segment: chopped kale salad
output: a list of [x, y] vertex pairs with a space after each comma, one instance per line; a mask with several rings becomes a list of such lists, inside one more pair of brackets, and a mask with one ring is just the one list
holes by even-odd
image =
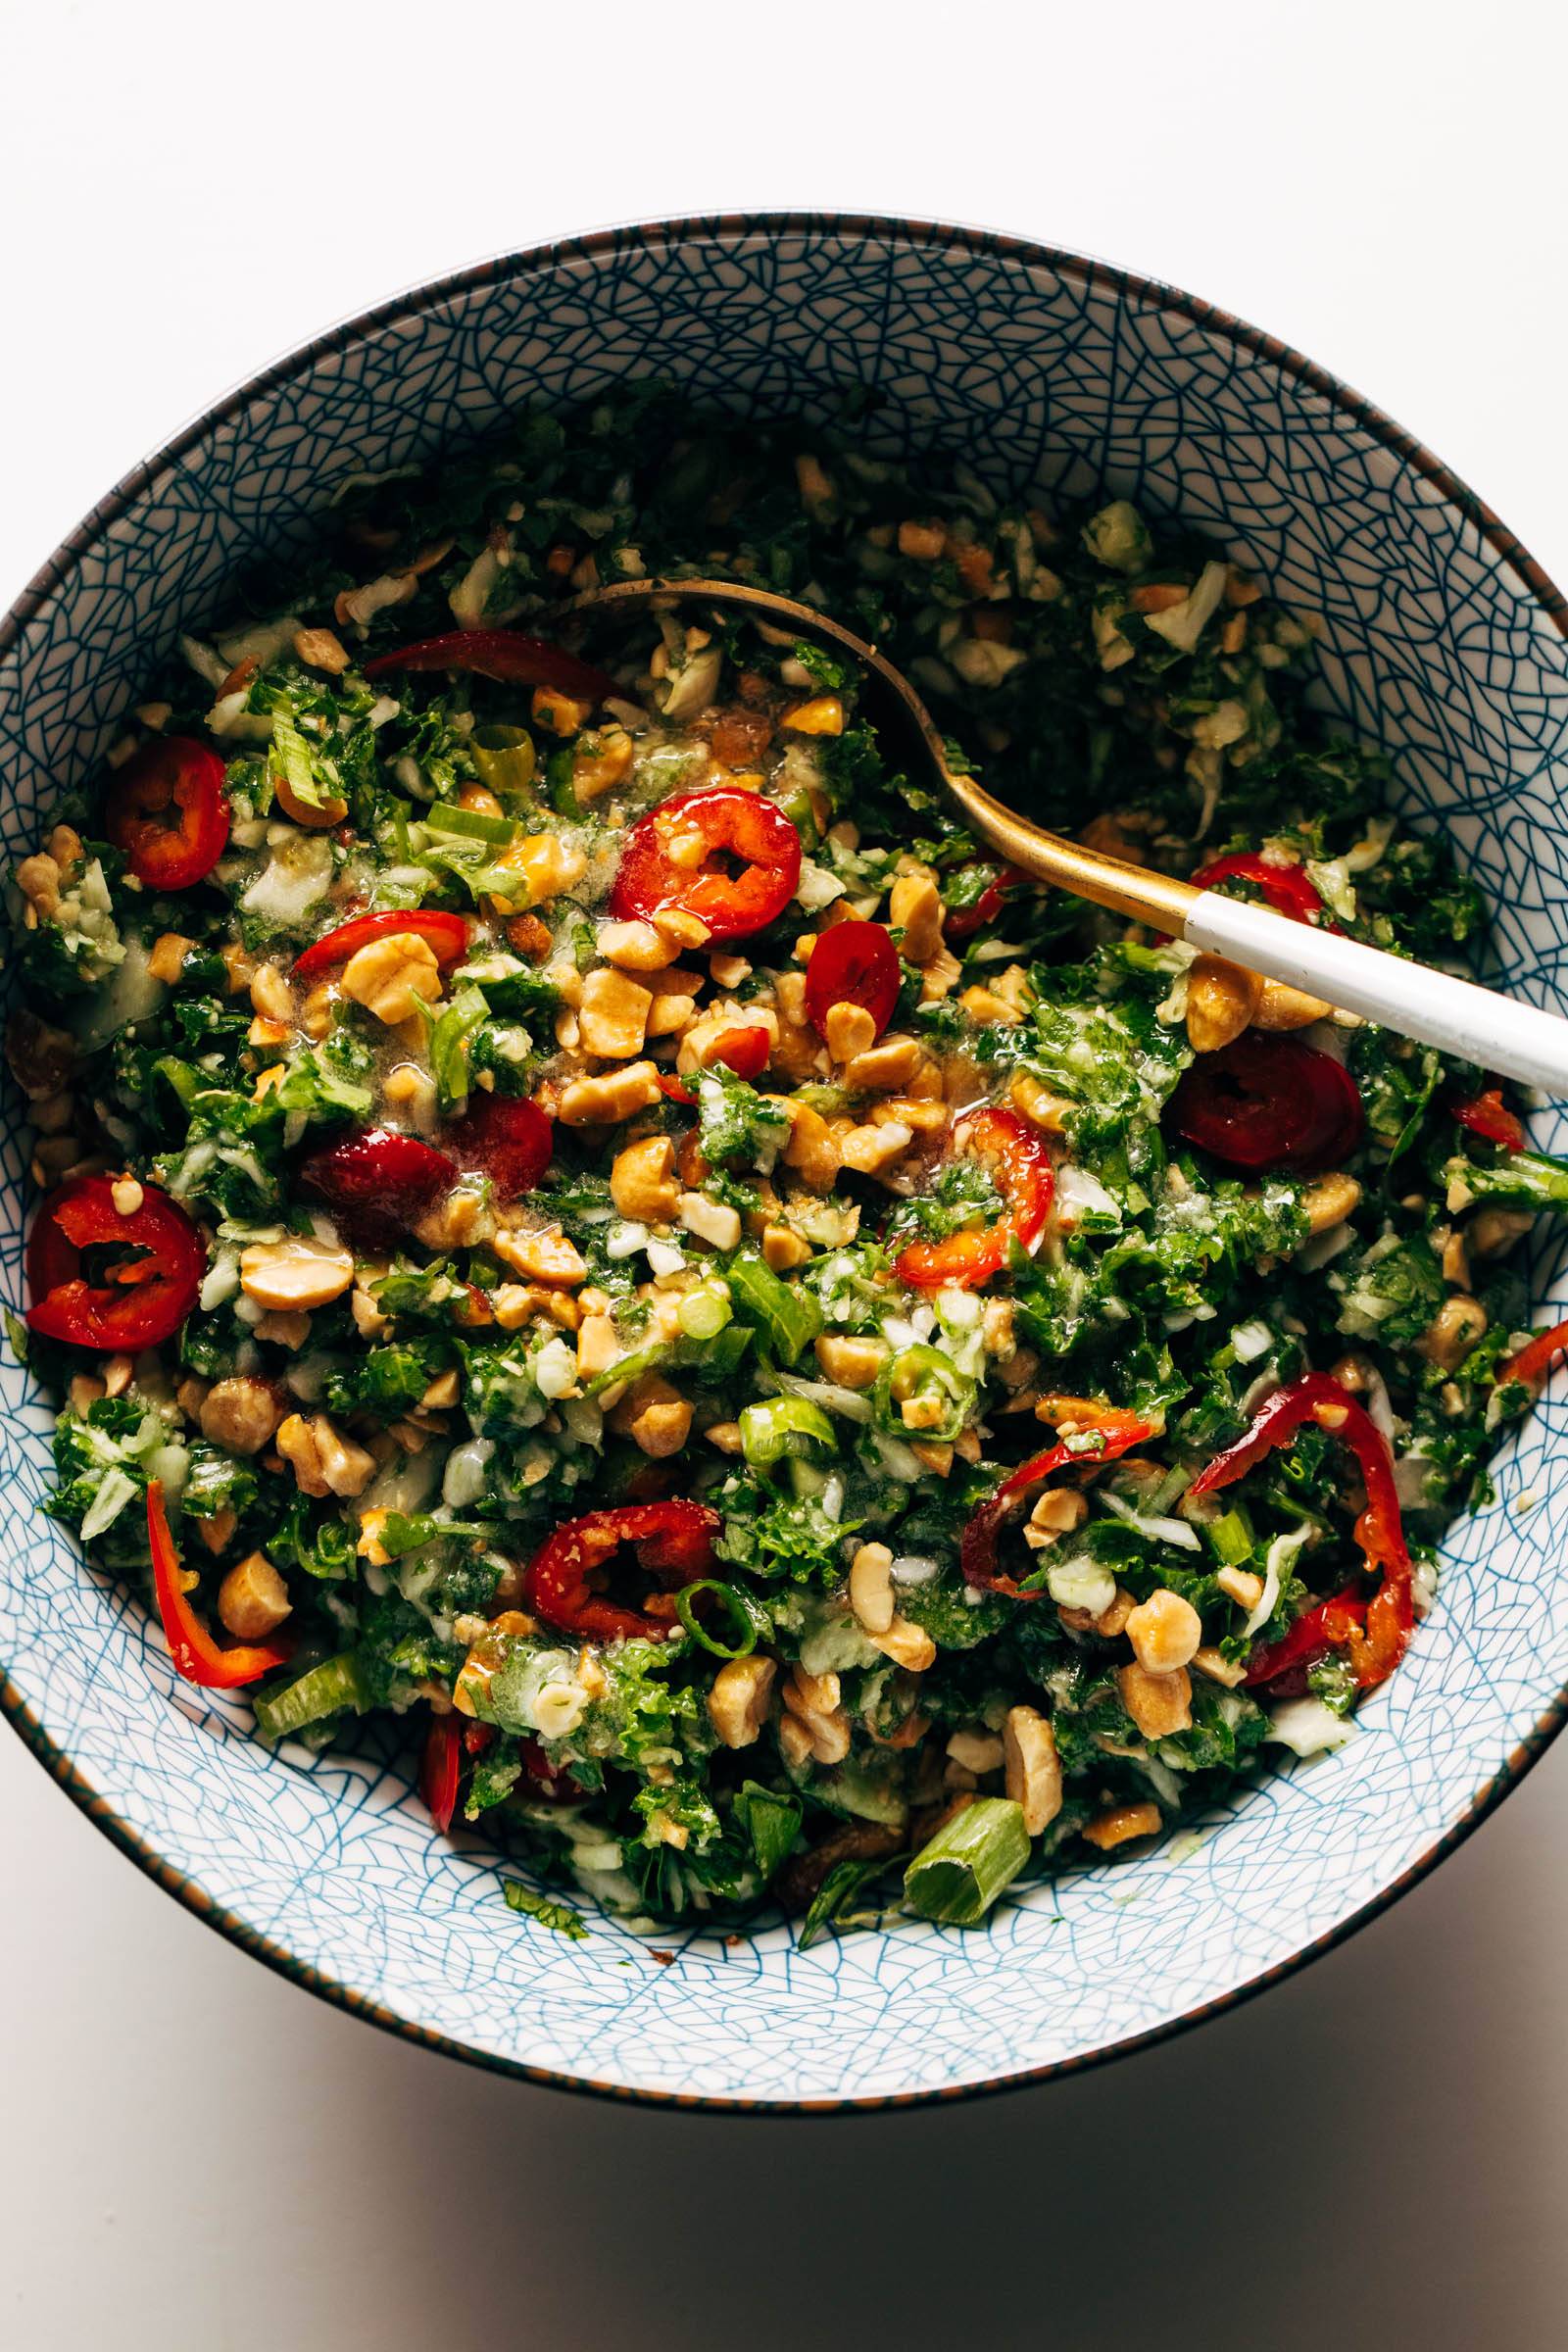
[[1151, 1838], [1279, 1758], [1336, 1746], [1418, 1633], [1446, 1518], [1486, 1497], [1488, 1453], [1537, 1395], [1564, 1333], [1530, 1333], [1516, 1249], [1539, 1212], [1568, 1207], [1568, 1167], [1526, 1150], [1518, 1101], [1495, 1079], [1000, 869], [881, 742], [845, 668], [815, 646], [684, 603], [613, 627], [564, 611], [578, 592], [627, 577], [723, 575], [781, 589], [847, 621], [909, 671], [961, 759], [1005, 802], [1100, 846], [1429, 960], [1471, 956], [1485, 910], [1440, 836], [1399, 826], [1391, 765], [1307, 713], [1316, 627], [1210, 545], [1152, 526], [1122, 500], [1073, 514], [998, 501], [965, 462], [885, 463], [859, 432], [736, 426], [644, 385], [565, 417], [530, 414], [474, 455], [341, 485], [314, 550], [236, 583], [231, 608], [153, 678], [101, 767], [14, 872], [12, 1069], [28, 1097], [37, 1207], [16, 1348], [61, 1398], [52, 1512], [156, 1611], [179, 1676], [247, 1697], [264, 1740], [320, 1748], [384, 1716], [410, 1746], [435, 1835], [479, 1823], [519, 1859], [514, 1908], [577, 1935], [576, 1893], [640, 1922], [735, 1924], [780, 1903], [812, 1935], [907, 1910], [972, 1926], [1010, 1885]]

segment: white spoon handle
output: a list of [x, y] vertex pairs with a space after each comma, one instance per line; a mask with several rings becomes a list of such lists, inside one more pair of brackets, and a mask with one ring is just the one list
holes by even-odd
[[1560, 1097], [1568, 1097], [1568, 1019], [1331, 932], [1294, 921], [1265, 906], [1203, 890], [1186, 912], [1184, 937], [1199, 949], [1222, 956], [1383, 1026]]

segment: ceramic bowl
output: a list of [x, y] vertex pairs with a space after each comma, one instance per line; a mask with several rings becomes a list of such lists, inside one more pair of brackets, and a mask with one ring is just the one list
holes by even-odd
[[[829, 412], [848, 386], [883, 394], [871, 430], [889, 448], [956, 438], [994, 484], [1074, 497], [1102, 487], [1198, 525], [1323, 622], [1322, 706], [1394, 755], [1404, 808], [1449, 829], [1495, 908], [1494, 978], [1560, 1006], [1568, 921], [1568, 817], [1549, 780], [1568, 721], [1563, 601], [1509, 536], [1454, 478], [1373, 409], [1280, 345], [1182, 294], [1044, 248], [958, 228], [864, 219], [762, 216], [637, 226], [510, 257], [427, 287], [337, 328], [222, 401], [106, 498], [24, 595], [0, 640], [1, 837], [8, 860], [32, 844], [55, 796], [101, 755], [156, 654], [209, 613], [234, 564], [306, 532], [341, 476], [470, 442], [521, 402], [575, 402], [627, 375], [661, 374], [740, 412]], [[1363, 1922], [1471, 1829], [1559, 1727], [1568, 1663], [1568, 1581], [1558, 1573], [1568, 1406], [1549, 1397], [1500, 1457], [1497, 1502], [1450, 1535], [1440, 1601], [1401, 1672], [1362, 1709], [1363, 1736], [1334, 1757], [1268, 1777], [1194, 1835], [1004, 1901], [985, 1934], [907, 1924], [800, 1950], [783, 1923], [736, 1944], [700, 1931], [645, 1940], [605, 1920], [572, 1942], [505, 1906], [496, 1855], [480, 1838], [434, 1839], [395, 1749], [271, 1755], [250, 1735], [245, 1705], [182, 1685], [138, 1602], [86, 1570], [70, 1537], [37, 1511], [49, 1484], [49, 1403], [9, 1359], [0, 1369], [0, 1639], [6, 1710], [37, 1756], [109, 1835], [200, 1916], [301, 1983], [383, 2025], [467, 2058], [562, 2084], [727, 2108], [876, 2104], [1021, 2082], [1131, 2048], [1235, 2001]], [[15, 1102], [3, 1150], [3, 1298], [20, 1303], [26, 1182]]]

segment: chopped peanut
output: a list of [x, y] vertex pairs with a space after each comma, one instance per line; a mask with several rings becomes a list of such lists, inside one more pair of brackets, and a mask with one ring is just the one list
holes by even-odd
[[442, 1251], [480, 1246], [492, 1239], [496, 1222], [481, 1191], [460, 1185], [416, 1222], [415, 1236], [432, 1250]]
[[873, 1386], [887, 1358], [886, 1345], [877, 1339], [824, 1333], [814, 1341], [814, 1352], [824, 1377], [838, 1386], [861, 1392]]
[[580, 1011], [580, 1042], [583, 1053], [605, 1059], [626, 1060], [642, 1053], [653, 997], [651, 992], [612, 965], [594, 970], [584, 982]]
[[1234, 1042], [1250, 1025], [1257, 1006], [1262, 987], [1261, 977], [1224, 958], [1206, 954], [1199, 956], [1190, 967], [1186, 1004], [1186, 1024], [1189, 1040], [1196, 1053], [1213, 1053]]
[[958, 1730], [948, 1739], [945, 1752], [950, 1759], [979, 1779], [1004, 1767], [1004, 1741], [990, 1731]]
[[841, 1150], [844, 1163], [863, 1174], [880, 1175], [902, 1157], [913, 1139], [912, 1131], [901, 1122], [889, 1121], [879, 1125], [855, 1126], [843, 1137]]
[[1015, 1025], [1021, 1016], [1012, 1004], [990, 989], [975, 984], [963, 990], [958, 998], [959, 1004], [972, 1021], [982, 1024]]
[[1081, 1833], [1085, 1840], [1102, 1851], [1108, 1851], [1127, 1841], [1159, 1834], [1161, 1817], [1157, 1806], [1151, 1801], [1111, 1808], [1087, 1825]]
[[291, 1605], [284, 1580], [265, 1554], [258, 1549], [224, 1576], [218, 1594], [218, 1614], [226, 1631], [242, 1642], [257, 1642], [271, 1634], [290, 1614]]
[[786, 1165], [797, 1171], [810, 1190], [826, 1194], [834, 1190], [845, 1157], [826, 1120], [812, 1107], [797, 1101], [790, 1101], [791, 1135], [783, 1154]]
[[572, 784], [579, 806], [585, 807], [603, 796], [625, 778], [633, 764], [634, 747], [630, 735], [619, 726], [609, 726], [598, 735], [578, 750], [572, 766]]
[[349, 1250], [320, 1242], [292, 1236], [278, 1242], [253, 1245], [242, 1252], [240, 1262], [241, 1285], [248, 1297], [265, 1308], [281, 1310], [310, 1309], [326, 1304], [352, 1287], [355, 1263]]
[[862, 1628], [870, 1637], [887, 1636], [894, 1623], [895, 1605], [891, 1575], [893, 1553], [885, 1544], [872, 1543], [859, 1545], [851, 1564], [849, 1592], [852, 1610]]
[[1306, 1187], [1301, 1196], [1301, 1206], [1306, 1216], [1309, 1234], [1315, 1236], [1343, 1223], [1358, 1205], [1362, 1197], [1362, 1188], [1357, 1180], [1343, 1172], [1336, 1172], [1317, 1179]]
[[770, 1223], [763, 1228], [760, 1239], [763, 1260], [773, 1272], [787, 1272], [808, 1261], [812, 1253], [809, 1244], [784, 1224]]
[[600, 923], [597, 936], [598, 953], [609, 962], [624, 970], [653, 972], [664, 970], [674, 962], [676, 952], [671, 943], [657, 930], [652, 922], [637, 920], [608, 920]]
[[576, 1346], [576, 1370], [579, 1381], [585, 1383], [595, 1378], [616, 1360], [620, 1345], [613, 1320], [609, 1314], [591, 1314], [584, 1316], [578, 1328]]
[[244, 1376], [235, 1376], [217, 1381], [198, 1409], [203, 1436], [235, 1455], [253, 1455], [271, 1440], [283, 1416], [283, 1407], [270, 1383]]
[[578, 1079], [567, 1084], [562, 1091], [558, 1115], [564, 1125], [614, 1124], [661, 1100], [657, 1068], [651, 1060], [625, 1064], [596, 1077]]
[[585, 726], [592, 711], [592, 705], [572, 698], [554, 688], [540, 687], [533, 692], [530, 712], [534, 722], [563, 739], [575, 735]]
[[691, 1403], [657, 1373], [645, 1374], [633, 1383], [612, 1416], [615, 1426], [629, 1436], [645, 1454], [658, 1460], [681, 1451], [690, 1434], [692, 1415]]
[[587, 1267], [578, 1250], [558, 1226], [550, 1229], [521, 1231], [500, 1230], [494, 1235], [491, 1246], [498, 1257], [528, 1281], [548, 1287], [569, 1287], [586, 1280]]
[[1162, 1587], [1128, 1614], [1125, 1630], [1139, 1663], [1152, 1676], [1167, 1675], [1190, 1663], [1201, 1641], [1201, 1623], [1197, 1611], [1187, 1599]]
[[1250, 1611], [1256, 1607], [1262, 1596], [1264, 1589], [1263, 1581], [1252, 1572], [1226, 1565], [1215, 1572], [1215, 1583], [1219, 1590], [1237, 1605]]
[[1029, 1705], [1016, 1705], [1007, 1712], [1003, 1744], [1007, 1797], [1022, 1807], [1026, 1834], [1031, 1838], [1039, 1836], [1059, 1813], [1062, 1803], [1062, 1774], [1054, 1732], [1049, 1720]]
[[897, 544], [899, 553], [914, 561], [933, 564], [940, 561], [945, 551], [947, 535], [942, 523], [909, 518], [898, 525]]
[[270, 1021], [286, 1024], [292, 1022], [294, 1010], [292, 991], [286, 978], [277, 966], [268, 963], [259, 963], [250, 981], [250, 997], [255, 1011]]
[[1456, 1294], [1446, 1301], [1417, 1345], [1428, 1361], [1446, 1371], [1454, 1371], [1483, 1336], [1488, 1328], [1488, 1314], [1477, 1299], [1464, 1294]]
[[928, 1633], [899, 1615], [895, 1615], [888, 1629], [880, 1634], [866, 1634], [874, 1646], [910, 1674], [924, 1672], [934, 1663], [937, 1655], [936, 1646]]
[[148, 970], [153, 978], [169, 986], [177, 985], [181, 978], [184, 958], [195, 945], [194, 940], [173, 931], [159, 935], [148, 957]]
[[1163, 1672], [1152, 1672], [1136, 1661], [1117, 1670], [1116, 1680], [1123, 1705], [1143, 1738], [1157, 1740], [1191, 1728], [1191, 1681], [1185, 1667]]
[[427, 941], [414, 932], [397, 932], [366, 944], [351, 956], [340, 977], [341, 993], [369, 1009], [384, 1024], [391, 1027], [414, 1015], [416, 997], [433, 1005], [442, 995], [441, 972], [433, 950]]
[[318, 1414], [308, 1419], [295, 1413], [284, 1419], [276, 1434], [276, 1450], [292, 1466], [298, 1486], [306, 1494], [319, 1498], [331, 1494], [343, 1497], [359, 1494], [368, 1483], [376, 1467], [373, 1456], [356, 1444], [343, 1438], [326, 1415]]
[[935, 882], [929, 873], [922, 871], [900, 875], [893, 883], [890, 895], [889, 913], [892, 925], [903, 930], [902, 955], [910, 962], [922, 967], [929, 963], [943, 945], [944, 907]]
[[1065, 1123], [1075, 1106], [1071, 1101], [1054, 1093], [1027, 1073], [1019, 1071], [1010, 1080], [1008, 1099], [1013, 1108], [1022, 1116], [1048, 1134], [1058, 1135], [1064, 1133]]
[[871, 1013], [860, 1004], [845, 1002], [831, 1004], [822, 1025], [829, 1052], [835, 1061], [843, 1063], [866, 1053], [876, 1041], [876, 1025]]
[[678, 1221], [689, 1232], [719, 1250], [728, 1250], [737, 1248], [743, 1231], [738, 1211], [727, 1205], [711, 1201], [701, 1192], [684, 1192], [679, 1197]]
[[916, 1038], [903, 1035], [887, 1036], [868, 1050], [858, 1053], [847, 1061], [843, 1074], [845, 1085], [856, 1092], [888, 1091], [909, 1086], [926, 1057], [924, 1046]]
[[760, 1735], [776, 1671], [775, 1659], [754, 1655], [728, 1661], [721, 1666], [708, 1694], [707, 1707], [712, 1725], [725, 1748], [740, 1749], [754, 1743]]
[[1065, 1534], [1073, 1532], [1087, 1517], [1088, 1501], [1079, 1490], [1059, 1487], [1043, 1493], [1035, 1503], [1024, 1531], [1025, 1542], [1031, 1549], [1038, 1550], [1057, 1542]]
[[[520, 898], [525, 905], [538, 905], [571, 889], [587, 870], [587, 858], [581, 850], [553, 833], [526, 837], [506, 847], [494, 862], [508, 873], [508, 905]], [[514, 877], [519, 888], [512, 886]]]
[[679, 1202], [679, 1189], [674, 1181], [674, 1146], [669, 1136], [654, 1136], [627, 1146], [615, 1155], [611, 1174], [611, 1192], [613, 1205], [621, 1216], [637, 1222], [665, 1223], [674, 1218]]
[[779, 1727], [779, 1744], [787, 1763], [797, 1769], [809, 1758], [824, 1766], [838, 1764], [848, 1754], [851, 1737], [848, 1718], [840, 1702], [838, 1675], [808, 1676], [797, 1665], [782, 1689], [785, 1713]]
[[838, 697], [829, 695], [817, 697], [787, 710], [781, 714], [780, 725], [789, 731], [813, 736], [838, 736], [844, 732], [844, 708]]
[[1328, 1003], [1288, 985], [1265, 978], [1252, 1016], [1252, 1025], [1262, 1031], [1273, 1032], [1292, 1031], [1328, 1017], [1334, 1008]]
[[300, 662], [306, 665], [331, 675], [340, 675], [349, 668], [351, 657], [332, 631], [321, 628], [305, 628], [296, 632], [293, 641], [293, 649]]

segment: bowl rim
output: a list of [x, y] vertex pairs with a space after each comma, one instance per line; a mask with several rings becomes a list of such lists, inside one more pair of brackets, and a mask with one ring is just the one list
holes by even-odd
[[[222, 393], [116, 482], [34, 573], [0, 621], [0, 659], [104, 534], [184, 454], [256, 399], [395, 321], [420, 316], [484, 285], [660, 242], [802, 234], [860, 236], [1020, 263], [1182, 318], [1292, 377], [1429, 482], [1519, 577], [1560, 633], [1568, 639], [1568, 599], [1520, 540], [1457, 474], [1372, 402], [1279, 338], [1166, 282], [1061, 247], [1004, 231], [925, 218], [857, 212], [765, 209], [626, 221], [504, 252], [411, 286], [342, 318]], [[1378, 1918], [1467, 1838], [1524, 1777], [1568, 1722], [1566, 1686], [1436, 1840], [1398, 1875], [1324, 1934], [1255, 1976], [1163, 2022], [1087, 2052], [961, 2084], [875, 2094], [771, 2100], [633, 2086], [497, 2055], [402, 2017], [384, 2003], [313, 1967], [213, 1896], [134, 1831], [48, 1733], [7, 1670], [0, 1665], [0, 1711], [49, 1776], [122, 1853], [198, 1919], [292, 1983], [400, 2038], [500, 2075], [562, 2090], [654, 2108], [782, 2118], [873, 2113], [998, 2095], [1087, 2071], [1157, 2045], [1252, 1998], [1309, 1964]]]

